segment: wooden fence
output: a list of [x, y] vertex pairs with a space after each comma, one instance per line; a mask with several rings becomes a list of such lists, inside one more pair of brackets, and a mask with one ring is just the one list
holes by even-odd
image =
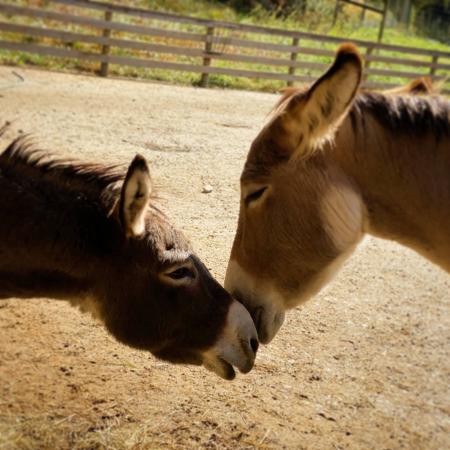
[[[199, 84], [206, 87], [212, 75], [220, 75], [275, 80], [288, 85], [313, 81], [332, 60], [336, 46], [347, 39], [310, 33], [243, 24], [209, 20], [158, 12], [92, 0], [51, 0], [43, 7], [30, 7], [26, 1], [0, 1], [0, 49], [16, 52], [78, 60], [84, 62], [99, 64], [98, 73], [106, 77], [111, 65], [143, 68], [148, 72], [159, 70], [199, 73]], [[437, 51], [357, 40], [353, 40], [365, 57], [365, 87], [370, 88], [387, 88], [402, 84], [418, 76], [428, 75], [437, 80], [447, 78], [450, 72], [450, 52]], [[445, 91], [450, 94], [450, 85], [446, 83]]]

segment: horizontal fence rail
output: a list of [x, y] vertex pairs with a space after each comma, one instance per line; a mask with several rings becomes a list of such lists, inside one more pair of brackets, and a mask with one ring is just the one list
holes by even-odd
[[[348, 40], [337, 37], [251, 25], [209, 20], [152, 11], [92, 0], [50, 0], [44, 8], [29, 7], [26, 0], [18, 1], [0, 1], [0, 50], [54, 58], [62, 58], [91, 64], [87, 70], [93, 70], [92, 64], [98, 64], [98, 74], [107, 77], [112, 65], [146, 70], [140, 75], [152, 77], [153, 72], [157, 70], [196, 73], [201, 74], [197, 83], [204, 87], [211, 81], [211, 75], [271, 80], [288, 85], [311, 82], [327, 68], [334, 55], [337, 45]], [[397, 86], [422, 76], [428, 76], [435, 80], [444, 80], [443, 91], [449, 94], [450, 52], [437, 51], [357, 40], [352, 40], [360, 48], [365, 60], [364, 84], [367, 88], [382, 89]]]

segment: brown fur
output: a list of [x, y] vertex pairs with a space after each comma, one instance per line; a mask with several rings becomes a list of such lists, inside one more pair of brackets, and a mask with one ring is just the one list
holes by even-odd
[[[273, 316], [310, 298], [336, 273], [340, 265], [352, 252], [365, 232], [404, 243], [450, 272], [450, 103], [440, 96], [414, 96], [410, 92], [388, 95], [381, 93], [357, 92], [361, 78], [362, 64], [355, 48], [347, 46], [338, 51], [334, 64], [310, 89], [290, 90], [284, 94], [269, 121], [252, 144], [241, 178], [241, 204], [238, 226], [225, 282], [226, 288], [239, 297], [253, 313], [261, 340], [266, 343], [272, 338], [279, 324]], [[331, 112], [327, 112], [326, 101], [331, 102]], [[263, 193], [257, 199], [254, 191]], [[250, 194], [251, 202], [244, 201]]]
[[440, 83], [434, 83], [432, 79], [428, 76], [424, 76], [416, 79], [414, 79], [404, 86], [402, 86], [386, 90], [383, 91], [383, 94], [400, 95], [405, 95], [409, 94], [414, 95], [432, 95], [440, 93]]
[[[167, 361], [199, 364], [203, 362], [203, 354], [214, 346], [227, 327], [227, 314], [233, 301], [229, 294], [216, 282], [193, 252], [191, 245], [181, 232], [172, 227], [167, 218], [157, 207], [154, 200], [144, 188], [149, 179], [147, 165], [144, 158], [137, 156], [129, 167], [127, 175], [117, 166], [106, 166], [62, 160], [33, 148], [29, 140], [21, 138], [15, 141], [0, 154], [0, 298], [17, 297], [21, 298], [44, 297], [68, 300], [84, 309], [93, 312], [119, 341], [136, 348], [148, 350]], [[139, 204], [143, 204], [144, 226], [142, 235], [132, 235], [133, 228], [125, 221], [139, 218]], [[174, 279], [172, 273], [179, 268], [188, 272], [188, 276]], [[231, 378], [234, 374], [228, 365], [221, 374]], [[256, 351], [256, 343], [251, 343], [252, 349]], [[253, 325], [248, 316], [249, 327]]]

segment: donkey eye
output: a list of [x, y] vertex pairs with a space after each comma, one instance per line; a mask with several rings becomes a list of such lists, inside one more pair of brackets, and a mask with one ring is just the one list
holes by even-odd
[[195, 278], [195, 275], [193, 271], [187, 267], [181, 267], [167, 274], [169, 277], [175, 280], [180, 280], [186, 278], [191, 278], [191, 279]]
[[245, 202], [247, 205], [253, 201], [254, 201], [261, 197], [263, 193], [267, 190], [267, 186], [266, 186], [255, 191], [246, 196], [245, 201]]

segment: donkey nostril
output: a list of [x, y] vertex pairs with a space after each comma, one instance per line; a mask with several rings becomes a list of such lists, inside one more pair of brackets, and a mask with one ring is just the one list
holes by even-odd
[[259, 344], [258, 340], [255, 338], [251, 338], [250, 341], [250, 345], [254, 353], [256, 354], [257, 350], [258, 350]]

